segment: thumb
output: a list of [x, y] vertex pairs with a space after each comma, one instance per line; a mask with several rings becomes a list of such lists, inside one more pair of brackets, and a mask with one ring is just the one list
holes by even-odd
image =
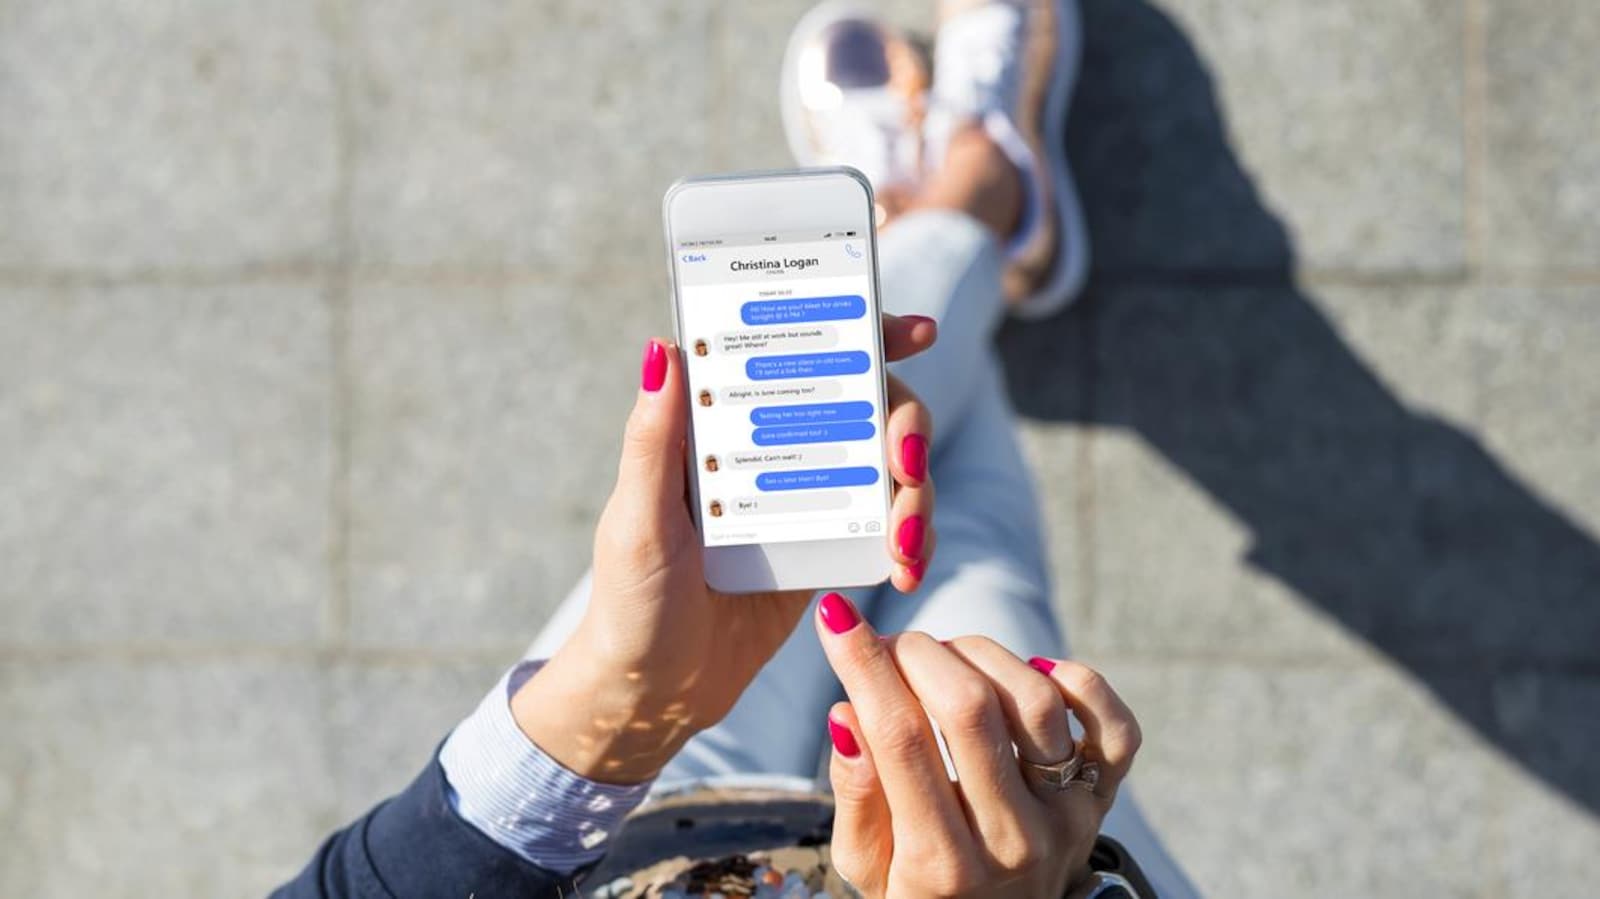
[[833, 706], [828, 717], [828, 729], [833, 748], [830, 766], [830, 777], [835, 803], [835, 814], [831, 846], [831, 861], [838, 873], [864, 896], [881, 896], [885, 892], [893, 850], [890, 810], [851, 703], [841, 701]]
[[625, 428], [615, 494], [627, 505], [642, 514], [662, 514], [674, 507], [682, 508], [685, 486], [683, 453], [688, 411], [683, 399], [684, 383], [680, 371], [681, 359], [675, 347], [656, 338], [646, 343], [641, 364], [640, 389]]

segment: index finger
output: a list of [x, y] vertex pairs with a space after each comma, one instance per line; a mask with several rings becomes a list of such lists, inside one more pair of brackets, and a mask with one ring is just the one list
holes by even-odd
[[887, 361], [894, 362], [915, 356], [933, 345], [937, 338], [937, 325], [934, 319], [925, 316], [915, 315], [898, 316], [884, 313], [881, 318], [885, 354]]
[[846, 597], [830, 592], [818, 603], [817, 628], [823, 648], [852, 705], [890, 809], [896, 846], [936, 846], [941, 855], [954, 854], [966, 862], [976, 859], [970, 828], [957, 800], [923, 708], [901, 678], [893, 657]]

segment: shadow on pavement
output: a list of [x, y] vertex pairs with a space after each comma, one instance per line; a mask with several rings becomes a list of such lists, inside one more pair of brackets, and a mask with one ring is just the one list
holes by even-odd
[[[1207, 67], [1178, 26], [1142, 0], [1083, 0], [1086, 38], [1084, 66], [1069, 126], [1069, 148], [1087, 209], [1097, 260], [1088, 293], [1071, 311], [1047, 323], [1006, 328], [1000, 339], [1014, 401], [1025, 417], [1129, 428], [1230, 512], [1253, 534], [1248, 562], [1277, 578], [1402, 666], [1483, 738], [1591, 811], [1600, 810], [1600, 771], [1587, 756], [1600, 739], [1600, 714], [1561, 693], [1562, 675], [1593, 675], [1600, 645], [1600, 546], [1518, 481], [1467, 432], [1405, 407], [1344, 343], [1292, 275], [1295, 248], [1234, 157]], [[1364, 760], [1351, 759], [1353, 778]]]

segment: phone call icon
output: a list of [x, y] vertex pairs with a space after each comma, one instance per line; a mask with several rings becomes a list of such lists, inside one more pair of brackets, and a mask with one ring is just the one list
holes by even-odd
[[852, 243], [845, 243], [843, 246], [846, 255], [853, 259], [859, 259], [863, 257], [860, 251], [856, 249]]

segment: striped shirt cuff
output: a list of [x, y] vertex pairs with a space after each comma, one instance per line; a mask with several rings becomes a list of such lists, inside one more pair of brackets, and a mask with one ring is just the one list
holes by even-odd
[[524, 661], [510, 671], [448, 738], [439, 756], [448, 784], [450, 802], [460, 817], [514, 854], [550, 872], [565, 875], [600, 859], [624, 818], [645, 798], [651, 783], [623, 786], [596, 783], [570, 771], [543, 752], [519, 729], [510, 711], [509, 697], [544, 663]]

